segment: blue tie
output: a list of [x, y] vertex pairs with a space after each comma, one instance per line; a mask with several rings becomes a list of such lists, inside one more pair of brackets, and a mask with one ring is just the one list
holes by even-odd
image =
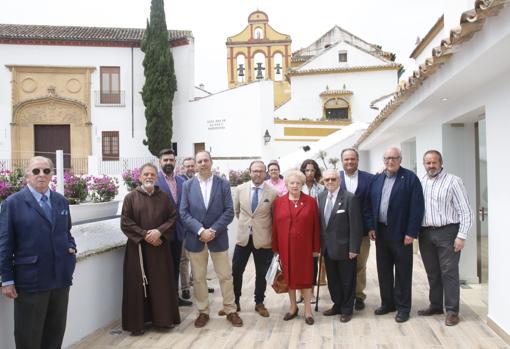
[[252, 197], [251, 205], [252, 213], [254, 213], [258, 205], [258, 189], [260, 188], [254, 187], [254, 191]]
[[52, 210], [48, 202], [48, 197], [45, 195], [43, 195], [41, 199], [42, 204], [41, 205], [42, 208], [46, 216], [51, 223], [52, 221]]

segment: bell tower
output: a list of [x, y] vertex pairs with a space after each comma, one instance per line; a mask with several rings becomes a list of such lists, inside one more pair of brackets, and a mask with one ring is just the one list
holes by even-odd
[[289, 35], [279, 33], [270, 26], [267, 14], [258, 10], [248, 15], [248, 25], [238, 34], [227, 38], [226, 44], [227, 50], [227, 65], [229, 88], [231, 88], [258, 80], [270, 80], [274, 81], [275, 107], [278, 107], [290, 98], [290, 87], [286, 79], [285, 74], [290, 66], [291, 50], [291, 39]]

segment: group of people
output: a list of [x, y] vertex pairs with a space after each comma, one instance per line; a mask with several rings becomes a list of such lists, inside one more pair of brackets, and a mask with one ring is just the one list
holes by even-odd
[[[304, 321], [311, 326], [314, 322], [312, 310], [313, 288], [318, 280], [319, 255], [323, 257], [329, 292], [334, 306], [322, 312], [324, 316], [338, 315], [341, 322], [350, 322], [354, 311], [365, 308], [366, 266], [371, 240], [375, 240], [377, 269], [381, 303], [374, 313], [379, 316], [396, 311], [395, 321], [408, 321], [411, 308], [413, 241], [419, 237], [419, 246], [430, 287], [428, 308], [417, 311], [419, 316], [427, 316], [446, 313], [445, 324], [451, 326], [459, 322], [459, 258], [473, 218], [462, 180], [444, 170], [441, 153], [435, 150], [427, 151], [422, 158], [426, 173], [420, 180], [412, 171], [401, 166], [402, 157], [399, 148], [388, 148], [383, 156], [384, 170], [374, 175], [358, 169], [359, 155], [354, 148], [341, 151], [342, 170], [326, 169], [323, 173], [314, 160], [305, 160], [299, 170], [288, 171], [283, 179], [278, 162], [253, 161], [249, 167], [250, 181], [236, 187], [232, 196], [229, 181], [212, 173], [213, 160], [209, 152], [201, 151], [184, 161], [185, 175], [175, 175], [176, 158], [172, 149], [162, 149], [159, 158], [160, 169], [149, 162], [141, 167], [140, 186], [125, 196], [120, 227], [128, 239], [125, 250], [122, 310], [122, 327], [134, 335], [142, 335], [147, 321], [160, 328], [171, 328], [181, 322], [178, 306], [189, 305], [191, 283], [198, 314], [193, 324], [198, 328], [205, 327], [210, 318], [209, 289], [207, 282], [208, 262], [211, 258], [220, 287], [224, 305], [218, 314], [225, 317], [235, 327], [244, 326], [240, 313], [243, 276], [249, 257], [253, 255], [255, 270], [254, 311], [263, 317], [270, 317], [269, 310], [265, 306], [266, 274], [274, 256], [279, 255], [291, 305], [282, 320], [288, 321], [298, 316], [298, 303], [304, 301]], [[15, 339], [18, 348], [60, 348], [64, 336], [69, 291], [75, 264], [76, 245], [70, 233], [71, 223], [67, 200], [61, 195], [48, 189], [54, 167], [50, 159], [34, 156], [26, 169], [27, 187], [2, 203], [0, 219], [0, 261], [3, 295], [14, 299]], [[227, 227], [236, 215], [238, 219], [236, 245], [230, 262]], [[181, 275], [181, 298], [177, 291]], [[191, 263], [191, 278], [186, 268]]]

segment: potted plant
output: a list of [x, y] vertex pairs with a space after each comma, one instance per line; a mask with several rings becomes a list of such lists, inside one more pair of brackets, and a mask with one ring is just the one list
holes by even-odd
[[91, 176], [88, 183], [90, 196], [93, 202], [108, 202], [113, 200], [118, 193], [118, 182], [117, 178], [105, 175], [101, 176]]
[[[75, 175], [68, 171], [64, 171], [64, 191], [63, 195], [68, 199], [70, 205], [74, 205], [79, 204], [83, 202], [87, 199], [88, 195], [88, 177], [83, 175]], [[51, 189], [56, 190], [57, 181], [57, 177], [53, 176], [51, 183]]]
[[0, 170], [0, 205], [6, 198], [12, 194], [21, 190], [25, 185], [25, 177], [22, 169], [17, 168], [13, 171], [7, 170]]
[[141, 184], [139, 180], [140, 175], [140, 171], [139, 168], [135, 168], [131, 170], [129, 170], [129, 169], [123, 172], [122, 176], [124, 183], [129, 191], [133, 190], [134, 189]]

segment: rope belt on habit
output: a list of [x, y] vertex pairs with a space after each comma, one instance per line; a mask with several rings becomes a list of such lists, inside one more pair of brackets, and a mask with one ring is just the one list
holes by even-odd
[[144, 268], [142, 251], [141, 246], [141, 241], [138, 245], [139, 258], [141, 271], [142, 275], [142, 284], [144, 291], [144, 297], [147, 298], [147, 294], [146, 285], [148, 285], [148, 280], [145, 273]]

